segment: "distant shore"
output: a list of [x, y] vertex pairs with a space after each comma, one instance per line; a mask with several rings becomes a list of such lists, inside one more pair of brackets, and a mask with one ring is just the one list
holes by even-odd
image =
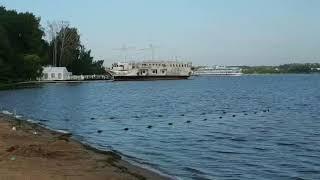
[[0, 178], [9, 179], [37, 179], [41, 180], [54, 179], [73, 179], [78, 180], [95, 179], [136, 179], [141, 180], [145, 179], [160, 180], [171, 179], [160, 175], [150, 170], [133, 165], [124, 160], [116, 153], [109, 151], [102, 151], [81, 143], [71, 138], [71, 134], [62, 133], [50, 130], [33, 123], [22, 120], [18, 120], [8, 115], [0, 114]]

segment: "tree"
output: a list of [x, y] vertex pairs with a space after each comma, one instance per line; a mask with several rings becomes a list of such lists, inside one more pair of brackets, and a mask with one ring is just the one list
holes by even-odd
[[69, 24], [61, 22], [59, 23], [51, 23], [49, 27], [49, 32], [56, 35], [52, 35], [49, 37], [54, 37], [54, 39], [51, 39], [50, 46], [50, 54], [52, 54], [52, 65], [55, 66], [65, 67], [74, 74], [77, 75], [84, 74], [82, 75], [99, 74], [104, 74], [105, 70], [103, 66], [103, 60], [98, 61], [94, 61], [91, 55], [91, 50], [87, 50], [80, 42], [80, 36], [77, 29], [69, 26]]
[[78, 60], [73, 61], [72, 65], [70, 66], [70, 70], [76, 75], [80, 75], [101, 74], [105, 74], [105, 70], [103, 66], [103, 60], [95, 61], [93, 61], [93, 57], [91, 55], [91, 50], [86, 50], [82, 45], [81, 47]]
[[[42, 38], [44, 33], [40, 25], [40, 18], [36, 17], [31, 13], [18, 13], [13, 10], [7, 10], [3, 7], [0, 7], [0, 77], [1, 77], [0, 81], [8, 82], [21, 81], [32, 79], [39, 75], [39, 73], [41, 66], [35, 64], [41, 64], [41, 62], [30, 60], [29, 55], [40, 57], [36, 60], [44, 59], [47, 55], [47, 44]], [[26, 60], [25, 57], [29, 57]]]
[[24, 76], [25, 76], [24, 79], [33, 80], [35, 80], [42, 75], [42, 71], [41, 60], [39, 56], [34, 54], [30, 54], [32, 55], [25, 55], [23, 58]]

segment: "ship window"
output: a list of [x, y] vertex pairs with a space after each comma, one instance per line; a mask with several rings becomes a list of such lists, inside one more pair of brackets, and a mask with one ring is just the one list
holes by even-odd
[[155, 69], [156, 70], [152, 70], [153, 75], [154, 74], [157, 74], [157, 70]]
[[51, 73], [51, 78], [55, 78], [55, 73]]
[[45, 79], [48, 79], [48, 73], [45, 73], [44, 76]]
[[162, 70], [162, 74], [165, 74], [165, 70]]
[[62, 79], [62, 74], [60, 73], [58, 73], [58, 79]]

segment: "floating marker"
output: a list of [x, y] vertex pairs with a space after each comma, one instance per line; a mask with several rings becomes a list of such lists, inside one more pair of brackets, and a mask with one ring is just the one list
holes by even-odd
[[190, 123], [192, 121], [189, 120], [187, 121], [186, 122], [186, 123]]
[[168, 123], [168, 125], [173, 125], [173, 123]]
[[152, 127], [150, 124], [147, 128], [151, 129]]
[[236, 117], [236, 115], [232, 115], [232, 117]]
[[201, 113], [201, 115], [205, 115], [207, 113]]
[[205, 121], [208, 119], [206, 118], [204, 119], [202, 120]]
[[222, 116], [218, 117], [221, 119], [222, 119]]
[[181, 116], [186, 116], [183, 114], [181, 114]]
[[97, 133], [102, 133], [102, 130], [97, 130]]
[[110, 117], [110, 119], [115, 119], [115, 117]]
[[125, 131], [128, 131], [130, 129], [128, 128], [124, 128]]
[[244, 115], [249, 115], [246, 113], [244, 113]]
[[96, 118], [92, 117], [89, 119], [93, 120]]
[[163, 117], [163, 115], [158, 115], [158, 117]]

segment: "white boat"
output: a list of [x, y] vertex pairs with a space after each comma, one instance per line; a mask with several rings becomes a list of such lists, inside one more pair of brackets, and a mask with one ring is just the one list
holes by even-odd
[[240, 76], [244, 73], [241, 72], [241, 68], [236, 67], [220, 66], [215, 66], [213, 67], [202, 67], [195, 70], [193, 74], [196, 75], [200, 75], [198, 76], [205, 75], [224, 76]]
[[142, 62], [117, 62], [113, 64], [111, 69], [108, 71], [115, 81], [140, 80], [163, 80], [184, 79], [188, 79], [192, 73], [191, 69], [192, 63], [187, 63], [176, 61], [144, 61]]

